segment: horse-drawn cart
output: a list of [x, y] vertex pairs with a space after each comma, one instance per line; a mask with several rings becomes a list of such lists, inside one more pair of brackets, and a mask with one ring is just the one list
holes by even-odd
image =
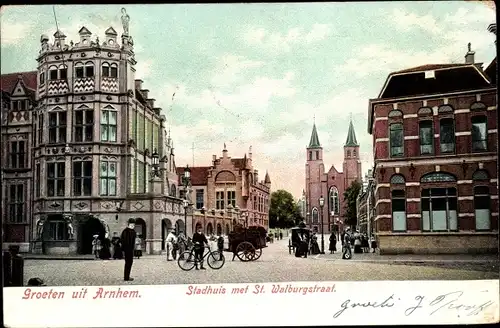
[[238, 224], [233, 232], [230, 233], [228, 237], [229, 241], [229, 251], [236, 255], [240, 261], [246, 262], [251, 261], [256, 261], [262, 254], [262, 248], [266, 248], [266, 235], [267, 233], [264, 227], [260, 226], [250, 226], [245, 228]]

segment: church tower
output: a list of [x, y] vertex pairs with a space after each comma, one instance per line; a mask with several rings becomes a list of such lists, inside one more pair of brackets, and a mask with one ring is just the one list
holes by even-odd
[[314, 123], [309, 145], [306, 150], [306, 179], [305, 184], [307, 211], [308, 214], [306, 218], [307, 223], [310, 227], [313, 224], [318, 224], [319, 213], [320, 209], [319, 200], [320, 196], [327, 197], [323, 194], [322, 181], [324, 176], [323, 149], [320, 143], [315, 123]]
[[344, 147], [344, 154], [343, 169], [345, 180], [345, 187], [348, 188], [353, 181], [357, 180], [361, 183], [361, 163], [359, 149], [359, 145], [357, 141], [354, 128], [353, 123], [351, 118], [349, 126], [347, 138]]

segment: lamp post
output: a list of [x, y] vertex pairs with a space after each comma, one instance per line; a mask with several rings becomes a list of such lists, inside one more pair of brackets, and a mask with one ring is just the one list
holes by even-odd
[[323, 219], [324, 215], [323, 211], [324, 203], [324, 197], [322, 196], [321, 195], [319, 199], [319, 203], [321, 210], [321, 254], [325, 254], [324, 249], [324, 228]]
[[189, 204], [187, 197], [188, 191], [188, 187], [190, 184], [191, 175], [190, 177], [191, 170], [187, 164], [182, 178], [183, 187], [184, 185], [185, 193], [183, 202], [184, 210], [184, 221], [185, 225], [184, 229], [186, 229], [185, 235], [186, 234], [187, 236], [187, 211]]
[[156, 148], [154, 150], [151, 157], [152, 157], [152, 166], [153, 170], [152, 173], [153, 177], [158, 177], [160, 176], [159, 163], [159, 155]]

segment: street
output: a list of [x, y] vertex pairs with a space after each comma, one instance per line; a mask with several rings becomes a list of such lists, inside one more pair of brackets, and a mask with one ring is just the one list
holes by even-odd
[[[29, 278], [38, 277], [44, 280], [47, 286], [105, 285], [120, 285], [129, 284], [140, 285], [163, 284], [210, 284], [224, 283], [306, 281], [355, 281], [378, 280], [458, 280], [499, 279], [498, 270], [479, 270], [471, 266], [447, 263], [444, 267], [438, 261], [433, 265], [422, 266], [408, 265], [399, 265], [385, 261], [377, 263], [357, 261], [355, 253], [353, 260], [342, 260], [340, 253], [310, 256], [306, 259], [296, 257], [288, 252], [288, 238], [270, 244], [263, 251], [262, 257], [257, 262], [241, 262], [237, 259], [231, 261], [232, 253], [226, 253], [226, 264], [219, 270], [213, 270], [206, 266], [208, 270], [183, 272], [174, 261], [167, 262], [165, 255], [146, 256], [134, 260], [132, 276], [135, 280], [131, 282], [123, 282], [124, 260], [26, 260], [24, 271], [25, 285]], [[372, 262], [378, 257], [375, 253]]]

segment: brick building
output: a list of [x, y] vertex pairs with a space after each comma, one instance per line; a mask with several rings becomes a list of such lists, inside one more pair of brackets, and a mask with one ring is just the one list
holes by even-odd
[[372, 170], [368, 170], [363, 181], [363, 187], [358, 196], [357, 201], [357, 229], [362, 233], [366, 233], [370, 238], [373, 234], [374, 228], [372, 224], [373, 220], [375, 199], [375, 184]]
[[[267, 171], [263, 181], [259, 180], [258, 170], [254, 169], [252, 161], [252, 151], [250, 146], [249, 154], [241, 158], [233, 158], [229, 157], [225, 144], [222, 156], [218, 158], [213, 154], [212, 166], [196, 167], [191, 168], [192, 203], [195, 210], [192, 223], [194, 229], [202, 228], [205, 233], [209, 234], [214, 233], [218, 234], [223, 233], [227, 234], [232, 230], [235, 223], [240, 223], [244, 225], [260, 225], [269, 228], [269, 212], [271, 181]], [[179, 184], [182, 184], [181, 178], [184, 173], [185, 168], [179, 167], [177, 171], [179, 178]]]
[[2, 106], [1, 111], [1, 139], [2, 151], [1, 164], [2, 211], [3, 233], [3, 247], [6, 248], [10, 245], [19, 245], [21, 252], [28, 252], [30, 239], [30, 225], [32, 213], [32, 201], [34, 192], [32, 182], [33, 175], [32, 156], [30, 151], [33, 138], [32, 119], [33, 109], [36, 105], [37, 71], [1, 75]]
[[498, 198], [497, 157], [498, 144], [497, 123], [497, 97], [495, 60], [483, 71], [482, 64], [474, 62], [474, 53], [469, 47], [463, 64], [426, 65], [391, 73], [388, 77], [377, 99], [369, 101], [368, 131], [373, 137], [375, 168], [375, 217], [373, 223], [381, 254], [402, 253], [455, 253], [498, 252]]
[[[42, 34], [37, 71], [23, 74], [2, 76], [2, 89], [10, 93], [10, 102], [3, 103], [2, 131], [4, 155], [1, 162], [10, 165], [2, 170], [3, 205], [2, 220], [6, 225], [4, 241], [20, 243], [23, 251], [51, 254], [91, 253], [92, 235], [121, 233], [129, 218], [137, 218], [136, 231], [143, 240], [146, 253], [159, 254], [163, 248], [165, 236], [164, 226], [185, 230], [182, 201], [179, 197], [172, 140], [165, 130], [165, 118], [149, 96], [141, 80], [134, 79], [136, 63], [132, 37], [125, 31], [118, 43], [117, 32], [111, 27], [106, 30], [104, 38], [94, 40], [90, 31], [84, 27], [79, 30], [80, 41], [67, 43], [65, 35], [60, 31], [55, 32], [53, 43]], [[158, 158], [158, 170], [153, 170], [154, 160]], [[33, 107], [34, 98], [37, 104]]]
[[[339, 232], [344, 229], [345, 214], [344, 205], [344, 193], [354, 180], [361, 182], [361, 162], [360, 158], [359, 145], [356, 138], [354, 127], [351, 120], [349, 126], [348, 133], [344, 149], [343, 171], [340, 172], [332, 165], [328, 171], [325, 171], [325, 165], [323, 162], [323, 149], [320, 143], [316, 127], [314, 123], [309, 145], [306, 150], [307, 161], [305, 167], [306, 174], [305, 183], [306, 184], [305, 193], [307, 213], [306, 214], [306, 224], [314, 231], [321, 232], [321, 217], [323, 217], [323, 229], [324, 233], [328, 233], [333, 230]], [[322, 195], [325, 201], [322, 213], [319, 199]]]

